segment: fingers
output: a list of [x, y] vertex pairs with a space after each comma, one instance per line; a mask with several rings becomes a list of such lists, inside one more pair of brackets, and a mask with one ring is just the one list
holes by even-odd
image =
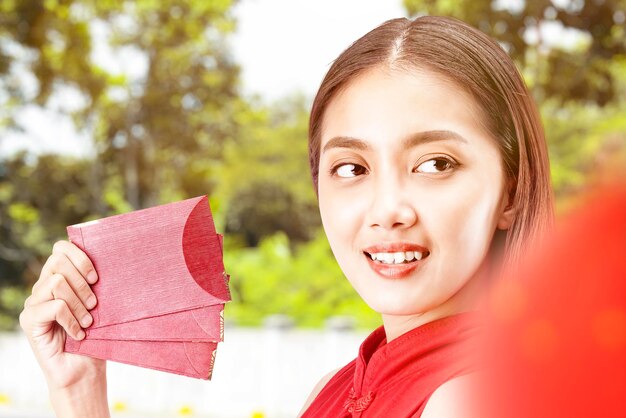
[[[73, 291], [78, 297], [84, 306], [88, 309], [92, 309], [96, 304], [96, 298], [85, 278], [83, 274], [79, 269], [85, 269], [85, 263], [78, 269], [65, 252], [58, 252], [52, 254], [47, 261], [42, 270], [41, 278], [36, 284], [33, 289], [33, 294], [38, 293], [41, 286], [45, 287], [55, 274], [59, 274], [63, 276]], [[76, 249], [86, 258], [88, 258], [77, 247]], [[71, 244], [67, 243], [73, 247], [76, 247]]]
[[[92, 318], [82, 300], [77, 295], [72, 287], [63, 275], [57, 273], [50, 276], [47, 280], [43, 280], [37, 291], [32, 294], [25, 302], [25, 307], [34, 306], [52, 300], [61, 300], [65, 302], [71, 313], [74, 317], [84, 328], [92, 324]], [[91, 289], [87, 290], [91, 293]], [[84, 282], [81, 277], [81, 281]]]
[[67, 280], [74, 292], [80, 299], [87, 309], [91, 309], [96, 306], [97, 301], [89, 285], [95, 283], [98, 278], [94, 267], [88, 256], [75, 245], [67, 241], [57, 241], [53, 247], [53, 253], [48, 259], [43, 268], [39, 280], [33, 288], [33, 293], [38, 292], [38, 288], [47, 282], [48, 278], [56, 273], [62, 274]]
[[32, 295], [27, 298], [24, 304], [25, 308], [20, 317], [20, 322], [25, 330], [30, 329], [29, 334], [34, 336], [43, 335], [51, 331], [55, 325], [55, 320], [70, 335], [76, 339], [83, 339], [85, 334], [82, 328], [91, 325], [93, 320], [88, 310], [94, 308], [97, 302], [89, 284], [97, 282], [97, 276], [93, 265], [85, 253], [73, 244], [66, 241], [59, 241], [54, 245], [52, 254], [45, 263], [38, 281], [33, 287]]
[[75, 245], [67, 241], [57, 241], [53, 247], [53, 255], [58, 254], [63, 254], [67, 257], [77, 270], [85, 279], [90, 284], [94, 284], [98, 279], [97, 273], [89, 257], [80, 249]]
[[56, 322], [73, 338], [77, 340], [81, 340], [85, 337], [85, 333], [76, 319], [68, 305], [63, 299], [55, 299], [42, 303], [29, 305], [20, 315], [20, 323], [23, 329], [33, 337], [36, 338], [48, 332], [51, 326]]

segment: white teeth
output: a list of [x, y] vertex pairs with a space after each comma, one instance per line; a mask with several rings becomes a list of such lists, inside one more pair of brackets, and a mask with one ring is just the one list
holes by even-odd
[[400, 264], [405, 261], [420, 260], [423, 258], [423, 253], [416, 251], [408, 251], [406, 252], [382, 253], [371, 253], [370, 255], [373, 260], [381, 262], [385, 264]]

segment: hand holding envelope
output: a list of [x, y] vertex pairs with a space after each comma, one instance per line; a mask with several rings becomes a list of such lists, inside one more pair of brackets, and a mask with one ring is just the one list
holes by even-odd
[[230, 300], [227, 275], [224, 271], [222, 256], [222, 236], [216, 233], [207, 197], [203, 196], [191, 199], [67, 227], [70, 240], [88, 255], [98, 272], [99, 281], [91, 287], [99, 302], [91, 312], [93, 323], [86, 331], [86, 338], [80, 342], [67, 337], [64, 351], [210, 380], [218, 341], [223, 341], [223, 304]]

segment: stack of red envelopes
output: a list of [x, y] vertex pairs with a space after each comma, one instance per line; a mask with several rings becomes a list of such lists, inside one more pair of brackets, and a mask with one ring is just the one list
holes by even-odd
[[223, 304], [230, 300], [227, 275], [224, 270], [222, 255], [222, 236], [216, 233], [207, 197], [202, 196], [191, 199], [67, 227], [69, 239], [90, 257], [100, 278], [92, 288], [98, 300], [97, 306], [90, 311], [94, 322], [86, 331], [86, 338], [80, 342], [67, 337], [64, 351], [205, 379], [211, 379], [217, 343], [223, 340]]

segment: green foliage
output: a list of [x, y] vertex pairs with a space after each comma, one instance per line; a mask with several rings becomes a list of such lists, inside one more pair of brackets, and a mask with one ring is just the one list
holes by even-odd
[[564, 106], [547, 101], [542, 107], [543, 118], [549, 140], [552, 180], [557, 199], [557, 209], [566, 210], [576, 202], [576, 196], [589, 185], [616, 171], [620, 156], [626, 153], [626, 104], [615, 103], [603, 108], [571, 104]]
[[[44, 156], [32, 162], [26, 154], [20, 154], [1, 163], [3, 174], [0, 178], [0, 212], [4, 215], [0, 231], [0, 256], [17, 264], [24, 271], [29, 265], [36, 269], [41, 258], [49, 253], [53, 242], [65, 236], [65, 226], [83, 220], [89, 216], [89, 201], [92, 197], [84, 173], [88, 172], [89, 162], [56, 156]], [[35, 278], [30, 275], [26, 280], [30, 282]], [[13, 283], [19, 278], [13, 278]]]
[[24, 305], [24, 301], [29, 293], [22, 286], [14, 286], [12, 287], [0, 287], [0, 331], [9, 331], [14, 330], [17, 325], [16, 320]]
[[[550, 0], [531, 0], [515, 2], [484, 0], [404, 0], [405, 7], [410, 14], [448, 15], [458, 18], [478, 28], [504, 44], [508, 52], [520, 65], [527, 75], [532, 73], [532, 83], [536, 99], [556, 98], [561, 102], [574, 101], [595, 103], [603, 106], [624, 94], [619, 88], [611, 67], [611, 61], [626, 56], [626, 39], [624, 25], [626, 0], [580, 1], [554, 2]], [[552, 45], [543, 35], [536, 36], [538, 28], [547, 24], [560, 27], [577, 33], [581, 40], [578, 44], [568, 48], [558, 45]]]
[[330, 316], [343, 314], [356, 317], [358, 326], [370, 328], [380, 325], [380, 316], [366, 306], [350, 285], [339, 268], [333, 257], [325, 236], [320, 229], [311, 241], [297, 246], [295, 251], [291, 251], [289, 241], [285, 235], [280, 233], [262, 240], [258, 248], [225, 249], [225, 266], [231, 277], [231, 286], [233, 301], [227, 305], [227, 316], [238, 324], [248, 326], [259, 325], [265, 316], [271, 314], [286, 314], [293, 318], [298, 326], [317, 327], [323, 325], [323, 321]]
[[[87, 0], [52, 1], [27, 0], [22, 2], [2, 2], [0, 81], [6, 88], [6, 108], [16, 112], [22, 105], [34, 102], [43, 106], [62, 89], [71, 89], [82, 96], [83, 104], [71, 112], [78, 129], [94, 140], [96, 155], [91, 173], [94, 190], [93, 210], [99, 217], [121, 209], [151, 206], [161, 202], [175, 190], [186, 196], [209, 193], [213, 185], [197, 166], [198, 160], [209, 166], [220, 159], [223, 143], [237, 136], [236, 114], [247, 106], [239, 99], [237, 89], [239, 70], [231, 58], [225, 43], [226, 35], [235, 28], [230, 12], [233, 1], [123, 1], [94, 2]], [[135, 68], [145, 66], [145, 71], [128, 77], [108, 72], [93, 60], [96, 43], [106, 44], [114, 55], [132, 48], [136, 62], [131, 63]], [[37, 80], [34, 95], [31, 82], [18, 73], [21, 66]], [[109, 194], [120, 180], [122, 185], [120, 197]], [[92, 30], [97, 22], [100, 28], [98, 35]], [[14, 121], [7, 109], [6, 121]]]
[[[306, 129], [308, 116], [304, 98], [294, 98], [269, 107], [244, 101], [237, 93], [239, 68], [231, 59], [224, 40], [235, 27], [230, 12], [233, 1], [105, 1], [73, 0], [60, 2], [31, 0], [21, 3], [2, 2], [4, 24], [0, 32], [0, 42], [19, 52], [2, 55], [4, 66], [0, 67], [0, 86], [14, 107], [7, 108], [7, 121], [22, 105], [35, 102], [44, 107], [60, 88], [77, 90], [84, 100], [71, 114], [78, 130], [94, 141], [94, 156], [81, 160], [57, 156], [17, 155], [0, 162], [0, 213], [3, 217], [0, 246], [0, 288], [21, 283], [26, 289], [33, 285], [54, 241], [65, 237], [65, 225], [202, 194], [209, 194], [219, 230], [225, 232], [232, 249], [252, 245], [283, 230], [294, 246], [311, 238], [320, 224], [307, 167]], [[135, 76], [110, 72], [93, 61], [95, 44], [104, 43], [114, 54], [131, 47], [138, 60], [136, 65], [145, 65], [145, 73]], [[28, 87], [16, 74], [17, 67], [32, 72], [38, 87], [30, 97]], [[99, 36], [93, 30], [97, 24]]]
[[29, 89], [23, 87], [24, 81], [13, 66], [18, 59], [19, 54], [8, 52], [8, 48], [2, 48], [0, 55], [0, 76], [5, 79], [15, 104], [23, 104], [33, 101], [39, 104], [45, 104], [53, 93], [56, 83], [63, 83], [74, 86], [83, 91], [87, 92], [93, 97], [100, 95], [105, 86], [105, 81], [101, 74], [95, 73], [89, 58], [92, 47], [88, 29], [88, 23], [73, 12], [73, 2], [57, 1], [23, 0], [19, 1], [1, 1], [0, 6], [0, 41], [4, 44], [26, 48], [19, 53], [30, 55], [29, 65], [38, 82], [38, 89], [34, 95], [27, 93]]
[[277, 231], [284, 231], [291, 240], [299, 242], [308, 240], [320, 225], [317, 203], [308, 168], [307, 126], [308, 114], [303, 99], [298, 98], [275, 105], [270, 109], [259, 109], [249, 112], [240, 127], [241, 136], [226, 145], [223, 160], [215, 174], [219, 180], [215, 193], [225, 204], [225, 232], [238, 234], [247, 245], [254, 246], [264, 237], [272, 235]]

